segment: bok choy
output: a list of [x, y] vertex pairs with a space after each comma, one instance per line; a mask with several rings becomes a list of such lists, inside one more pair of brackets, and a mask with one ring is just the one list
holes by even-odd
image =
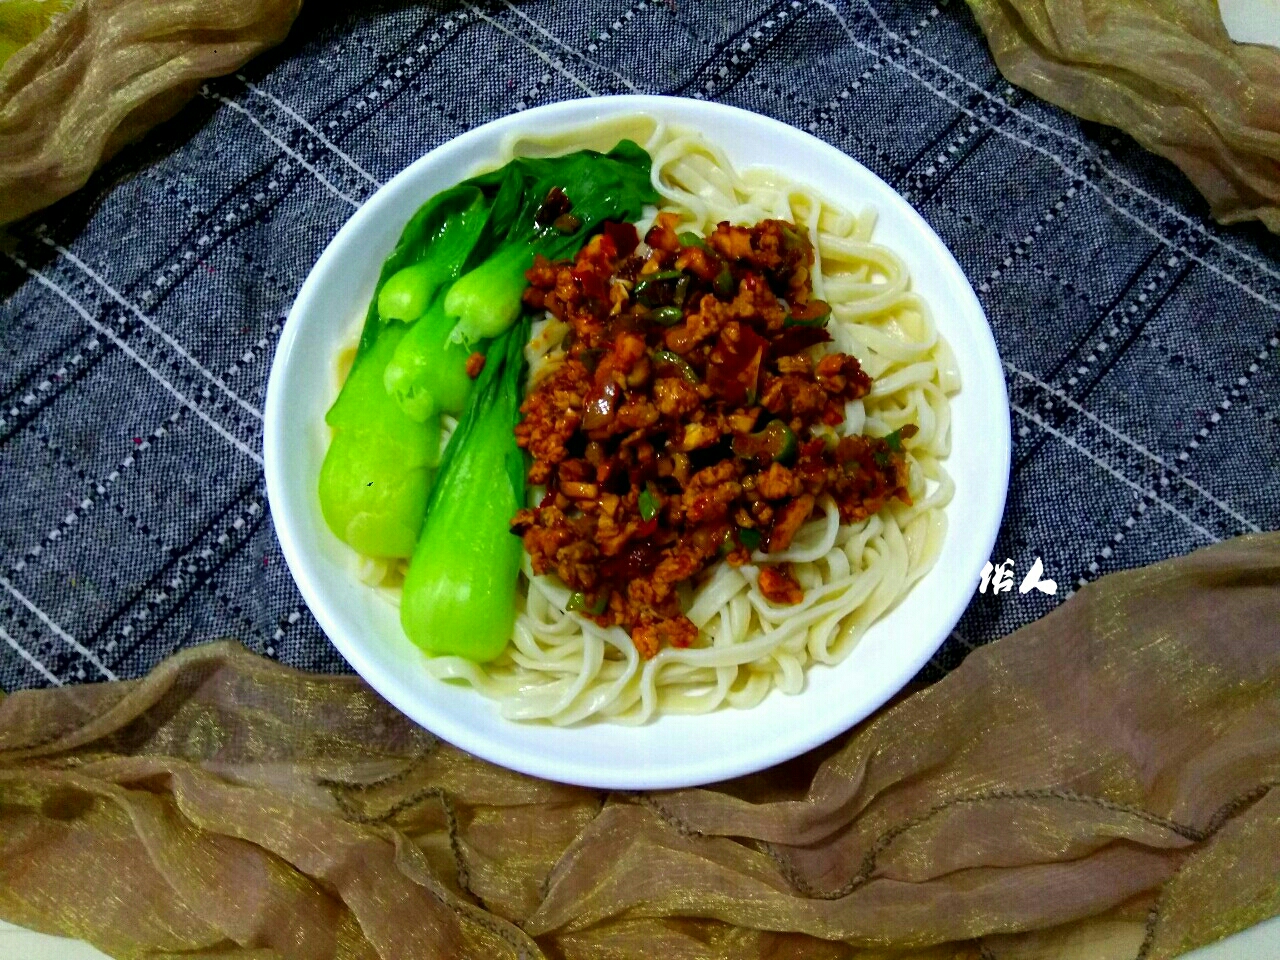
[[[383, 266], [368, 310], [352, 369], [325, 422], [335, 431], [320, 474], [319, 499], [327, 525], [342, 539], [364, 555], [387, 558], [412, 557], [402, 603], [402, 623], [411, 639], [429, 653], [455, 653], [477, 660], [493, 659], [509, 639], [521, 545], [508, 531], [508, 522], [523, 503], [523, 456], [513, 442], [527, 324], [511, 329], [521, 312], [526, 272], [539, 254], [555, 260], [573, 255], [605, 220], [634, 221], [659, 199], [650, 182], [650, 156], [626, 139], [606, 154], [587, 150], [552, 158], [520, 158], [435, 195], [412, 216]], [[436, 477], [443, 414], [463, 413]], [[475, 382], [465, 371], [472, 350], [486, 353], [486, 366]]]
[[429, 655], [454, 654], [481, 663], [500, 655], [510, 638], [515, 615], [515, 595], [522, 543], [509, 532], [509, 520], [523, 504], [525, 463], [512, 431], [518, 419], [524, 361], [523, 348], [528, 339], [529, 324], [527, 318], [494, 340], [487, 349], [486, 364], [449, 445], [428, 504], [427, 517], [406, 575], [401, 603], [401, 623], [408, 637]]

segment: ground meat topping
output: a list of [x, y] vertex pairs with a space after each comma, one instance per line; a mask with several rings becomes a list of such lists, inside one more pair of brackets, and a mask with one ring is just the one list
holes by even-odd
[[[826, 350], [828, 305], [813, 297], [810, 273], [814, 258], [806, 233], [785, 221], [767, 220], [749, 228], [721, 223], [704, 239], [676, 232], [677, 217], [663, 212], [641, 244], [633, 226], [609, 224], [569, 262], [538, 260], [529, 271], [525, 303], [568, 325], [560, 366], [538, 379], [523, 404], [516, 442], [533, 457], [527, 480], [546, 491], [536, 508], [521, 510], [512, 521], [538, 574], [554, 572], [574, 591], [569, 607], [605, 626], [622, 625], [646, 659], [667, 645], [685, 647], [697, 642], [698, 630], [681, 611], [677, 588], [722, 558], [735, 567], [751, 561], [752, 552], [785, 552], [822, 497], [832, 497], [844, 523], [867, 518], [893, 499], [910, 503], [902, 442], [916, 433], [910, 424], [889, 437], [837, 436], [847, 402], [866, 396], [872, 383], [853, 356]], [[786, 565], [766, 562], [759, 573], [759, 591], [774, 604], [799, 604], [805, 593]]]

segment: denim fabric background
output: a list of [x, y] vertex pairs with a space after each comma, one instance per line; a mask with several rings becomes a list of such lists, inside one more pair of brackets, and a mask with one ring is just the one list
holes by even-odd
[[259, 652], [311, 670], [346, 669], [302, 602], [278, 551], [262, 479], [261, 436], [265, 383], [283, 318], [310, 266], [353, 209], [411, 160], [468, 128], [513, 111], [570, 97], [637, 91], [712, 98], [774, 116], [831, 142], [902, 191], [949, 244], [979, 292], [1004, 358], [1015, 444], [1012, 486], [995, 559], [1013, 558], [1019, 578], [1039, 555], [1059, 593], [978, 595], [924, 678], [952, 668], [968, 650], [1044, 614], [1082, 582], [1252, 530], [1280, 527], [1280, 243], [1258, 228], [1219, 229], [1179, 173], [1113, 131], [1084, 123], [1005, 84], [963, 2], [890, 4], [887, 0], [685, 0], [498, 3], [374, 7], [352, 14], [309, 3], [286, 44], [235, 76], [211, 82], [179, 116], [115, 159], [80, 193], [14, 229], [0, 257], [0, 688], [138, 676], [176, 648], [232, 634]]

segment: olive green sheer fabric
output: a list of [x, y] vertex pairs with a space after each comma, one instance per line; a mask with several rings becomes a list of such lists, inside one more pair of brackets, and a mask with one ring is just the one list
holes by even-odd
[[[1259, 218], [1271, 231], [1280, 232], [1280, 49], [1236, 43], [1228, 37], [1215, 0], [966, 0], [983, 29], [998, 67], [1009, 81], [1081, 117], [1123, 129], [1146, 148], [1174, 162], [1207, 199], [1214, 217], [1227, 223]], [[1064, 148], [1056, 141], [1049, 153]]]
[[1280, 912], [1280, 746], [1280, 533], [1229, 541], [1175, 561], [1106, 577], [1042, 620], [975, 652], [946, 679], [887, 708], [837, 742], [780, 768], [714, 787], [655, 793], [605, 793], [533, 780], [464, 755], [408, 722], [355, 677], [300, 675], [224, 642], [186, 651], [138, 681], [13, 694], [0, 702], [0, 918], [36, 929], [84, 938], [116, 957], [321, 958], [517, 957], [588, 958], [1021, 958], [1077, 956], [1100, 960], [1168, 958]]

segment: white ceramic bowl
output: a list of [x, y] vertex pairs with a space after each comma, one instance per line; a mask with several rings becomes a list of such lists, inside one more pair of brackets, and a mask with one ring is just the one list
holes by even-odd
[[[854, 160], [815, 138], [774, 120], [720, 104], [643, 95], [575, 100], [514, 114], [465, 133], [416, 161], [379, 190], [338, 232], [305, 281], [284, 328], [269, 380], [265, 417], [265, 474], [272, 514], [286, 560], [312, 613], [343, 656], [388, 701], [445, 740], [497, 764], [552, 780], [609, 789], [671, 788], [712, 782], [763, 769], [817, 746], [867, 717], [913, 677], [949, 634], [975, 591], [981, 567], [991, 552], [1005, 502], [1010, 454], [1008, 404], [999, 357], [982, 309], [953, 256], [920, 216], [884, 182]], [[963, 389], [953, 400], [953, 451], [946, 465], [956, 484], [945, 545], [933, 570], [834, 667], [811, 666], [803, 693], [791, 696], [774, 691], [750, 710], [723, 709], [704, 716], [663, 716], [639, 728], [599, 723], [570, 728], [505, 721], [494, 703], [467, 687], [450, 685], [428, 675], [424, 657], [401, 632], [396, 611], [354, 576], [347, 549], [326, 527], [318, 504], [317, 481], [327, 442], [319, 425], [336, 389], [332, 373], [335, 353], [367, 306], [381, 265], [410, 215], [433, 194], [496, 162], [503, 140], [513, 134], [554, 132], [637, 111], [700, 130], [719, 145], [739, 169], [765, 164], [854, 210], [870, 204], [880, 213], [875, 238], [893, 248], [908, 263], [915, 288], [932, 307], [938, 329], [951, 343], [961, 372]]]

